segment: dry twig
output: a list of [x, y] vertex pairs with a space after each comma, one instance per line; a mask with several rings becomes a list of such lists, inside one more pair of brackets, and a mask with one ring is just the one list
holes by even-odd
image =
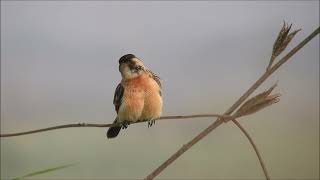
[[261, 166], [263, 170], [264, 174], [266, 178], [266, 179], [270, 180], [270, 177], [267, 170], [261, 155], [258, 149], [253, 140], [243, 126], [238, 122], [234, 119], [232, 119], [233, 123], [236, 124], [245, 135], [249, 141], [253, 148], [259, 160]]
[[[83, 123], [75, 123], [71, 124], [68, 124], [55, 126], [39, 129], [21, 132], [15, 133], [10, 133], [0, 134], [0, 137], [9, 137], [18, 136], [36, 133], [54, 130], [66, 128], [79, 127], [102, 127], [100, 128], [110, 127], [114, 125], [112, 124], [101, 124]], [[176, 116], [164, 116], [158, 119], [159, 120], [178, 119], [185, 119], [196, 118], [215, 117], [222, 117], [221, 115], [217, 114], [194, 114], [196, 115]], [[230, 117], [226, 116], [225, 115], [224, 119], [228, 119]], [[141, 123], [145, 121], [140, 121], [138, 122], [134, 122], [137, 123]]]
[[[222, 116], [218, 114], [196, 114], [198, 115], [176, 116], [164, 116], [158, 119], [158, 120], [179, 119], [199, 118], [212, 117], [218, 117], [222, 118], [226, 121], [231, 119], [238, 126], [248, 139], [251, 144], [253, 147], [257, 155], [258, 159], [265, 174], [268, 176], [268, 174], [262, 158], [255, 144], [250, 136], [246, 131], [233, 117], [229, 116]], [[73, 124], [69, 124], [56, 126], [40, 129], [22, 132], [16, 133], [0, 134], [0, 137], [11, 137], [24, 135], [42, 132], [54, 130], [59, 129], [75, 127], [104, 127], [102, 128], [114, 126], [112, 125], [114, 124], [100, 124], [80, 123], [77, 123]], [[141, 123], [144, 121], [139, 121], [141, 122], [135, 122], [137, 123]]]

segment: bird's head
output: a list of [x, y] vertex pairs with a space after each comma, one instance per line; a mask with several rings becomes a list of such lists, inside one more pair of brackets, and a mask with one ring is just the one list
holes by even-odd
[[134, 78], [145, 72], [145, 66], [144, 66], [142, 61], [134, 55], [132, 54], [126, 54], [119, 59], [119, 70], [121, 74], [124, 79], [129, 79]]

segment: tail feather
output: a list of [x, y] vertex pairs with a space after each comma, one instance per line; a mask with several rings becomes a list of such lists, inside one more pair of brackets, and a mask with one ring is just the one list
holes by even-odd
[[[113, 126], [115, 127], [110, 127], [107, 132], [107, 138], [115, 138], [119, 133], [121, 129], [121, 126]], [[115, 124], [117, 120], [117, 119], [112, 123]]]
[[121, 127], [120, 126], [116, 126], [114, 127], [110, 127], [107, 132], [107, 137], [110, 138], [115, 138], [119, 133], [121, 129]]

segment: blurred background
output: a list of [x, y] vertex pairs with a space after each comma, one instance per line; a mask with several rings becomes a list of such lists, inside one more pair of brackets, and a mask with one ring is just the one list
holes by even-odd
[[[188, 2], [146, 2], [142, 1], [132, 2], [79, 2], [1, 1], [1, 133], [16, 132], [70, 123], [111, 123], [116, 115], [112, 102], [114, 90], [121, 78], [118, 69], [118, 60], [123, 54], [132, 53], [144, 60], [145, 64], [162, 78], [164, 103], [163, 115], [183, 115], [205, 113], [222, 113], [233, 104], [264, 71], [268, 63], [274, 41], [285, 20], [293, 25], [293, 29], [302, 28], [285, 52], [287, 52], [319, 26], [319, 1], [267, 1], [224, 2], [220, 1]], [[178, 149], [215, 120], [211, 118], [202, 119], [157, 121], [154, 127], [148, 128], [146, 123], [132, 125], [115, 139], [109, 140], [105, 137], [106, 128], [73, 128], [9, 138], [1, 138], [1, 179], [17, 177], [34, 171], [66, 164], [75, 163], [72, 167], [33, 177], [44, 179], [48, 178], [61, 179], [97, 179], [141, 179], [157, 167]], [[256, 91], [261, 92], [279, 80], [278, 86], [275, 91], [282, 94], [280, 102], [262, 111], [239, 120], [252, 136], [261, 152], [272, 179], [319, 179], [319, 174], [319, 34]], [[256, 156], [249, 142], [234, 124], [229, 123], [221, 126], [187, 152], [159, 175], [160, 179], [264, 179], [263, 173]]]

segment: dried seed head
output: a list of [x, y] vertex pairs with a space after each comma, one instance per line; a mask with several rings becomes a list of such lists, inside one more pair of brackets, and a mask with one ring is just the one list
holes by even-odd
[[259, 94], [245, 102], [238, 110], [233, 116], [235, 118], [239, 118], [239, 117], [248, 115], [257, 112], [262, 109], [275, 103], [279, 102], [279, 100], [280, 94], [278, 94], [270, 95], [270, 94], [277, 84], [275, 84], [267, 90]]
[[289, 25], [284, 22], [283, 26], [281, 29], [275, 42], [274, 41], [273, 49], [269, 64], [267, 68], [268, 71], [271, 67], [276, 57], [278, 57], [285, 49], [296, 34], [296, 33], [300, 31], [301, 29], [296, 30], [290, 33], [289, 33], [291, 29], [292, 25], [292, 24]]
[[286, 48], [282, 45], [284, 45], [284, 41], [285, 41], [290, 30], [292, 26], [292, 24], [290, 24], [290, 26], [284, 22], [282, 29], [281, 29], [275, 42], [274, 43], [273, 47], [273, 51], [272, 55], [277, 56], [281, 53], [280, 50]]

